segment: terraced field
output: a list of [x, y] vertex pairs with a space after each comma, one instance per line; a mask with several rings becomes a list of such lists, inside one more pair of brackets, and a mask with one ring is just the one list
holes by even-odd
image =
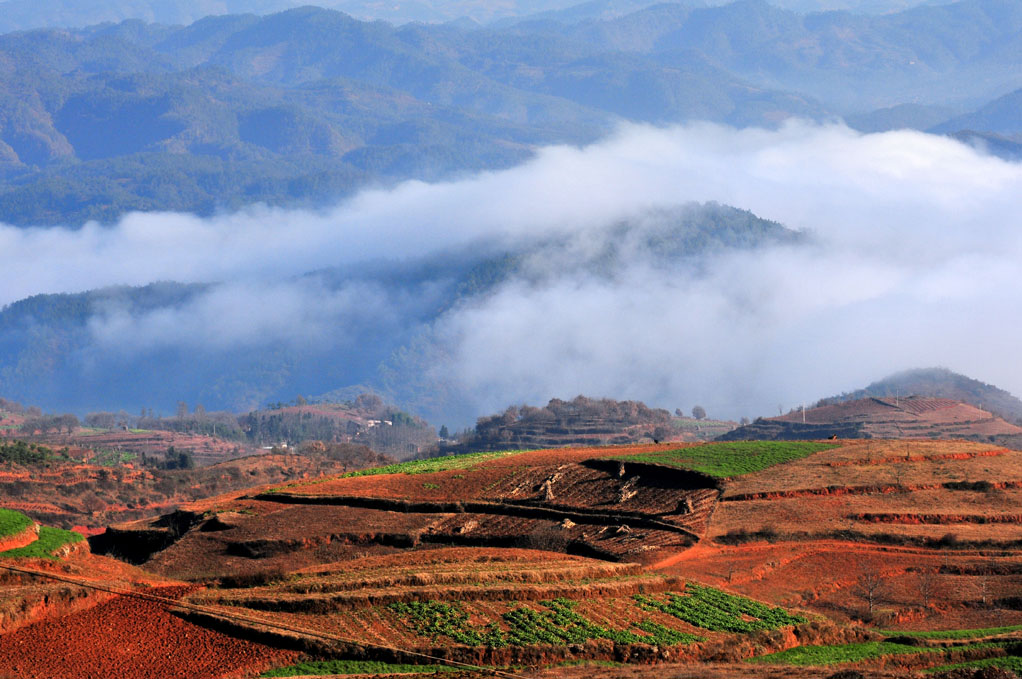
[[622, 659], [638, 652], [652, 658], [698, 657], [736, 636], [811, 624], [809, 618], [741, 597], [643, 570], [639, 565], [599, 562], [578, 557], [551, 558], [549, 553], [525, 550], [488, 550], [453, 548], [420, 552], [412, 565], [395, 556], [370, 558], [342, 571], [338, 564], [302, 570], [268, 584], [251, 588], [219, 587], [191, 594], [185, 602], [201, 607], [205, 619], [232, 619], [243, 628], [258, 630], [266, 626], [284, 626], [284, 633], [314, 640], [327, 637], [373, 651], [379, 660], [396, 647], [406, 652], [392, 657], [399, 661], [414, 660], [409, 650], [482, 664], [516, 664], [540, 656], [546, 661], [576, 657]]
[[[731, 677], [830, 676], [811, 668], [860, 668], [880, 677], [965, 662], [1012, 662], [1012, 635], [1021, 637], [1022, 534], [1016, 539], [1022, 514], [1022, 459], [1014, 452], [973, 442], [859, 441], [646, 446], [491, 453], [409, 463], [371, 471], [252, 489], [199, 501], [159, 518], [119, 525], [90, 540], [93, 548], [133, 561], [154, 577], [191, 583], [173, 612], [189, 624], [303, 653], [274, 670], [291, 676], [301, 668], [398, 668], [451, 662], [521, 668], [565, 662], [731, 662]], [[868, 575], [881, 583], [868, 600], [862, 590]]]

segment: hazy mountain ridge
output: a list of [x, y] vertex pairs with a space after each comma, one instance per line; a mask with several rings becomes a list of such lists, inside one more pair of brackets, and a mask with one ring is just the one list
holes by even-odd
[[[345, 323], [347, 338], [327, 335], [316, 342], [248, 338], [246, 350], [172, 342], [134, 346], [137, 327], [162, 328], [174, 318], [174, 310], [203, 310], [209, 300], [230, 299], [231, 286], [163, 283], [137, 288], [121, 287], [76, 294], [38, 295], [0, 310], [0, 394], [60, 411], [115, 410], [140, 403], [170, 412], [177, 401], [201, 402], [209, 409], [247, 410], [272, 400], [289, 400], [296, 393], [317, 394], [352, 385], [369, 385], [412, 411], [435, 419], [445, 413], [467, 422], [477, 414], [456, 387], [436, 372], [435, 352], [444, 352], [444, 343], [428, 329], [445, 314], [513, 283], [540, 286], [577, 276], [612, 279], [639, 258], [665, 274], [697, 268], [702, 257], [721, 251], [802, 242], [805, 237], [746, 211], [710, 204], [648, 213], [612, 227], [599, 236], [552, 237], [510, 248], [499, 244], [438, 253], [407, 261], [380, 261], [311, 273], [292, 282], [297, 288], [341, 294], [347, 289], [377, 305], [343, 310], [333, 318], [328, 307], [320, 310], [323, 322]], [[118, 349], [120, 340], [133, 347]]]
[[[82, 222], [89, 219], [110, 220], [128, 210], [172, 209], [206, 214], [259, 201], [296, 205], [332, 202], [373, 180], [436, 179], [458, 172], [505, 167], [523, 160], [537, 144], [592, 141], [622, 116], [640, 120], [719, 119], [738, 124], [759, 123], [783, 115], [822, 116], [820, 107], [797, 96], [763, 92], [697, 60], [678, 71], [641, 58], [543, 37], [526, 40], [490, 34], [479, 36], [448, 27], [411, 26], [398, 29], [382, 23], [365, 23], [326, 9], [304, 8], [267, 17], [237, 16], [213, 17], [179, 28], [129, 22], [71, 32], [37, 32], [0, 36], [0, 59], [10, 64], [0, 99], [0, 169], [7, 177], [0, 220], [21, 224]], [[532, 72], [529, 78], [515, 77], [522, 68]]]
[[[0, 3], [0, 32], [60, 27], [69, 28], [133, 19], [166, 24], [188, 24], [207, 16], [247, 12], [267, 14], [307, 4], [301, 0], [172, 0], [119, 0], [115, 2], [98, 2], [92, 0], [7, 0]], [[656, 3], [652, 0], [602, 0], [578, 4], [575, 0], [521, 1], [483, 4], [469, 0], [422, 0], [385, 5], [367, 0], [324, 0], [317, 5], [342, 11], [365, 20], [385, 20], [393, 23], [453, 21], [462, 18], [484, 23], [494, 20], [552, 16], [562, 18], [613, 16]], [[775, 5], [802, 12], [842, 9], [870, 13], [883, 13], [902, 10], [917, 4], [926, 4], [927, 0], [774, 0]], [[721, 4], [721, 0], [690, 0], [695, 4]]]
[[1002, 389], [944, 368], [924, 368], [903, 371], [874, 382], [862, 389], [821, 400], [817, 405], [828, 405], [870, 397], [881, 397], [885, 398], [916, 395], [957, 400], [991, 412], [1011, 422], [1022, 422], [1022, 400]]

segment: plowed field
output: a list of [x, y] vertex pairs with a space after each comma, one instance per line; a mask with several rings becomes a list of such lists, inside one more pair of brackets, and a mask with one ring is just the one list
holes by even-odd
[[[260, 672], [267, 668], [296, 658], [297, 654], [238, 639], [188, 623], [168, 613], [164, 604], [123, 596], [60, 618], [38, 622], [0, 637], [0, 673], [27, 679], [66, 679], [70, 678], [93, 679], [188, 679], [236, 676]], [[156, 588], [149, 592], [170, 598], [176, 598], [185, 592], [180, 588]]]

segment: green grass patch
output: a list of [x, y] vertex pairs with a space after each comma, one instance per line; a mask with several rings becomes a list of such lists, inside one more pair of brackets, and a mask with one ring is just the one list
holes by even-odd
[[893, 636], [900, 636], [924, 639], [949, 640], [957, 640], [979, 638], [1013, 632], [1022, 630], [1022, 625], [972, 629], [939, 630], [927, 631], [909, 631], [887, 630], [881, 631], [882, 634]]
[[422, 665], [389, 663], [376, 661], [339, 660], [327, 660], [305, 662], [270, 670], [263, 673], [260, 677], [288, 677], [310, 675], [342, 675], [365, 674], [391, 674], [414, 673], [428, 674], [458, 671], [462, 668], [445, 665]]
[[344, 478], [388, 474], [425, 474], [457, 469], [466, 469], [482, 462], [493, 460], [530, 451], [524, 450], [509, 450], [507, 451], [495, 451], [446, 456], [421, 460], [416, 460], [380, 467], [349, 472], [340, 477]]
[[407, 619], [410, 626], [418, 635], [432, 639], [443, 637], [467, 646], [486, 646], [491, 647], [582, 644], [592, 639], [606, 639], [621, 644], [643, 643], [658, 646], [671, 646], [701, 641], [700, 637], [675, 630], [651, 621], [636, 622], [628, 630], [614, 630], [596, 624], [575, 610], [578, 602], [562, 598], [540, 602], [541, 608], [518, 606], [501, 615], [502, 625], [494, 620], [482, 626], [470, 624], [468, 614], [459, 602], [445, 602], [435, 601], [389, 604], [388, 609]]
[[678, 449], [612, 457], [617, 460], [658, 464], [694, 470], [716, 477], [724, 478], [757, 472], [770, 467], [806, 457], [818, 452], [838, 447], [838, 444], [800, 441], [739, 441], [711, 443]]
[[55, 559], [54, 553], [65, 545], [72, 544], [82, 541], [84, 537], [76, 532], [45, 526], [41, 526], [37, 540], [27, 546], [10, 550], [0, 553], [0, 557], [7, 558], [42, 558]]
[[17, 511], [5, 509], [0, 509], [0, 537], [6, 537], [20, 533], [31, 526], [33, 522], [29, 517]]
[[975, 644], [948, 649], [937, 647], [923, 647], [883, 641], [824, 646], [803, 646], [749, 659], [749, 662], [784, 664], [802, 666], [815, 666], [851, 663], [893, 655], [908, 655], [928, 653], [943, 653], [950, 650], [959, 651], [999, 647], [999, 644]]
[[782, 608], [769, 606], [744, 597], [729, 594], [713, 588], [687, 583], [684, 594], [669, 593], [663, 599], [638, 594], [633, 597], [644, 610], [663, 612], [702, 629], [740, 633], [747, 633], [767, 629], [774, 629], [809, 622], [806, 618], [791, 614]]
[[1016, 656], [1009, 656], [1005, 657], [990, 658], [942, 666], [925, 670], [930, 673], [953, 670], [961, 668], [968, 668], [977, 669], [987, 667], [994, 667], [1012, 671], [1022, 676], [1022, 657]]
[[89, 461], [90, 463], [99, 466], [118, 466], [135, 461], [138, 457], [135, 453], [113, 449], [96, 449], [95, 454]]
[[817, 646], [803, 646], [749, 659], [749, 662], [806, 666], [813, 666], [849, 663], [891, 655], [939, 652], [943, 649], [920, 647], [888, 642], [864, 642], [841, 645]]

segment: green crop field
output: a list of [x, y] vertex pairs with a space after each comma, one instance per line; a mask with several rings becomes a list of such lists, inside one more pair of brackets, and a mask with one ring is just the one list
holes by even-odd
[[776, 465], [803, 458], [820, 451], [835, 448], [838, 444], [800, 441], [740, 441], [711, 443], [678, 449], [612, 457], [616, 460], [651, 463], [689, 469], [720, 478], [724, 478], [757, 472]]
[[542, 609], [519, 605], [500, 616], [503, 625], [494, 620], [482, 626], [471, 624], [467, 613], [460, 602], [444, 602], [434, 601], [390, 604], [388, 608], [407, 620], [409, 625], [418, 635], [432, 639], [443, 637], [467, 646], [488, 646], [494, 648], [510, 646], [581, 644], [594, 639], [605, 639], [622, 644], [640, 643], [661, 646], [672, 646], [700, 641], [701, 638], [648, 621], [633, 624], [634, 630], [614, 630], [596, 624], [575, 610], [578, 602], [561, 598], [540, 602]]
[[28, 517], [16, 511], [5, 509], [0, 509], [0, 537], [4, 537], [20, 533], [32, 525], [33, 521]]
[[456, 469], [465, 469], [473, 466], [478, 463], [518, 454], [530, 451], [522, 450], [508, 450], [504, 451], [483, 452], [448, 456], [420, 460], [416, 460], [379, 467], [345, 473], [341, 478], [367, 476], [385, 474], [418, 474], [431, 473]]
[[282, 677], [332, 675], [412, 674], [420, 673], [425, 674], [457, 671], [461, 668], [443, 665], [420, 665], [388, 663], [375, 661], [335, 660], [305, 662], [270, 670], [259, 676], [264, 677]]
[[112, 449], [96, 449], [95, 455], [90, 461], [90, 463], [99, 466], [118, 466], [135, 461], [138, 457], [136, 454], [124, 451]]
[[65, 545], [72, 544], [82, 541], [84, 537], [76, 532], [44, 526], [41, 526], [37, 540], [27, 546], [10, 550], [0, 553], [1, 558], [39, 558], [56, 559], [53, 553]]
[[737, 633], [747, 633], [765, 629], [773, 629], [808, 622], [806, 618], [793, 615], [781, 608], [771, 607], [744, 597], [729, 594], [713, 588], [688, 583], [684, 595], [671, 593], [662, 598], [640, 595], [633, 597], [643, 609], [666, 613], [700, 628], [712, 631], [725, 631]]
[[[865, 642], [841, 645], [819, 646], [803, 646], [776, 653], [769, 654], [750, 659], [749, 662], [782, 664], [802, 666], [813, 666], [851, 663], [885, 656], [930, 653], [944, 653], [947, 649], [936, 647], [921, 647], [889, 642]], [[996, 648], [998, 644], [973, 644], [968, 646], [956, 647], [957, 651], [990, 648]]]
[[961, 629], [926, 631], [910, 631], [884, 630], [880, 633], [892, 636], [902, 636], [922, 639], [953, 640], [972, 639], [998, 635], [1022, 630], [1022, 625], [973, 629]]

